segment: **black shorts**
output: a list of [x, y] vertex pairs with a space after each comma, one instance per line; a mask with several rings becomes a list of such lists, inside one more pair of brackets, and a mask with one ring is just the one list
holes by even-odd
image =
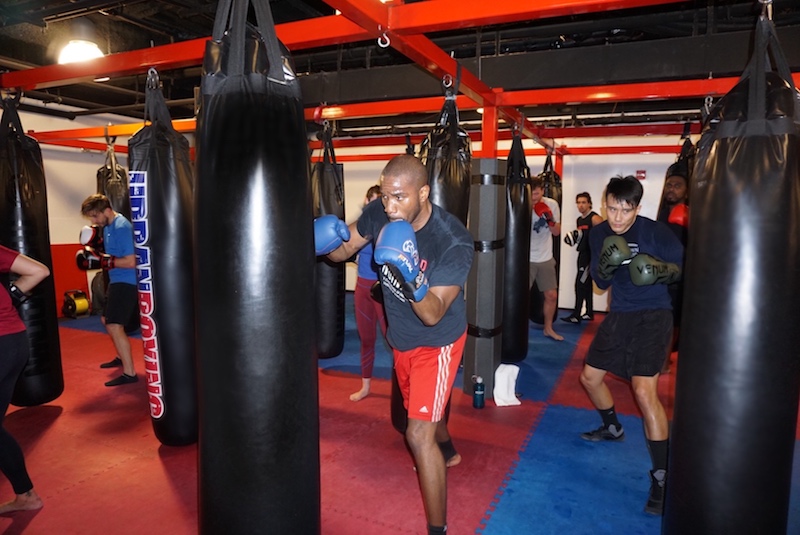
[[119, 324], [124, 326], [128, 326], [133, 322], [138, 320], [139, 313], [138, 302], [138, 291], [135, 285], [124, 283], [113, 283], [108, 286], [107, 295], [107, 301], [104, 313], [106, 324]]
[[672, 311], [662, 309], [630, 312], [610, 312], [601, 324], [590, 346], [585, 362], [590, 366], [607, 371], [629, 381], [632, 376], [653, 376], [660, 373], [671, 348], [673, 325]]

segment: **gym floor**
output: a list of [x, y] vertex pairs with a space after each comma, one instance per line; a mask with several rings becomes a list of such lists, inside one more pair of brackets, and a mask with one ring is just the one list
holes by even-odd
[[[610, 382], [627, 436], [625, 442], [592, 444], [581, 440], [578, 433], [597, 427], [599, 419], [577, 381], [583, 357], [602, 314], [594, 322], [575, 325], [558, 322], [557, 329], [566, 339], [558, 343], [542, 336], [540, 327], [531, 323], [529, 356], [521, 363], [517, 388], [523, 404], [515, 407], [497, 407], [489, 400], [483, 410], [472, 409], [470, 396], [461, 392], [461, 373], [452, 400], [450, 430], [464, 461], [448, 471], [448, 516], [450, 533], [507, 534], [659, 534], [661, 520], [642, 512], [649, 485], [649, 463], [640, 418], [625, 382]], [[97, 317], [61, 320], [60, 333], [66, 390], [58, 399], [42, 407], [10, 408], [5, 424], [22, 445], [32, 479], [46, 506], [39, 511], [0, 516], [0, 529], [6, 534], [197, 534], [197, 446], [163, 447], [153, 435], [144, 382], [107, 389], [102, 383], [120, 372], [97, 367], [113, 356], [113, 347]], [[359, 347], [353, 314], [352, 294], [347, 294], [346, 346], [341, 356], [320, 361], [321, 512], [323, 535], [345, 535], [365, 533], [423, 533], [426, 523], [412, 462], [400, 436], [391, 425], [389, 409], [391, 358], [386, 346], [379, 341], [372, 395], [357, 403], [349, 401], [349, 395], [360, 387]], [[788, 533], [800, 533], [800, 463], [794, 463]], [[662, 376], [659, 389], [671, 416], [675, 373]], [[131, 341], [141, 380], [143, 368], [141, 344]], [[11, 499], [12, 489], [2, 477], [0, 499]], [[674, 354], [673, 372], [679, 363]]]

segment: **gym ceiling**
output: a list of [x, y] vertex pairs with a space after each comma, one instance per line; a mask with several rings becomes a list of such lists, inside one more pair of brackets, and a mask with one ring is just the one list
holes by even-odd
[[[460, 119], [467, 131], [497, 131], [516, 124], [531, 138], [557, 137], [580, 131], [636, 134], [681, 132], [688, 122], [697, 133], [703, 107], [731, 89], [748, 60], [756, 18], [765, 8], [772, 18], [797, 84], [800, 78], [800, 0], [775, 0], [766, 7], [756, 0], [389, 0], [271, 0], [270, 5], [280, 39], [292, 52], [312, 133], [324, 119], [334, 123], [339, 136], [377, 136], [427, 133], [442, 107], [443, 80], [458, 82]], [[173, 119], [194, 118], [204, 44], [211, 34], [217, 4], [216, 0], [3, 0], [0, 13], [0, 88], [23, 90], [26, 111], [64, 115], [47, 103], [57, 102], [83, 109], [67, 116], [113, 113], [142, 118], [146, 69], [154, 66], [159, 72]], [[80, 64], [55, 65], [58, 50], [68, 40], [78, 18], [91, 21], [105, 57]]]

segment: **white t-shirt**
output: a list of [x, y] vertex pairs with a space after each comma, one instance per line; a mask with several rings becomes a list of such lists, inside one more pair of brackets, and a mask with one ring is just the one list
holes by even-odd
[[[530, 240], [530, 246], [529, 261], [537, 263], [549, 261], [553, 256], [553, 249], [552, 236], [550, 229], [544, 217], [537, 216], [535, 209], [532, 213], [532, 224]], [[554, 222], [560, 223], [560, 210], [556, 201], [552, 198], [542, 197], [541, 201], [547, 204], [552, 213]]]

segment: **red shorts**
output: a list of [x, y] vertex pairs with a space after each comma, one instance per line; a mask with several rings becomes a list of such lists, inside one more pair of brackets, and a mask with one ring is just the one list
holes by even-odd
[[466, 332], [454, 342], [442, 347], [421, 347], [406, 351], [394, 350], [394, 365], [405, 408], [407, 409], [409, 418], [434, 422], [442, 421], [444, 413], [461, 360], [466, 339]]

